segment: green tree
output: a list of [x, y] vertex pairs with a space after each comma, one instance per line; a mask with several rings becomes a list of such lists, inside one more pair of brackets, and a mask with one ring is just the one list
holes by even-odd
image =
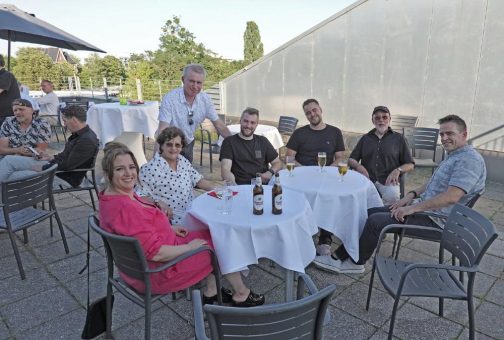
[[25, 84], [32, 89], [38, 88], [41, 79], [49, 79], [53, 81], [57, 81], [53, 78], [54, 74], [52, 73], [53, 63], [51, 58], [47, 54], [43, 53], [41, 49], [28, 47], [23, 47], [18, 50], [16, 60], [16, 64], [14, 68], [12, 68], [14, 74], [19, 81]]
[[257, 25], [254, 21], [250, 21], [246, 23], [246, 29], [244, 33], [244, 61], [246, 65], [249, 64], [262, 57], [264, 52], [263, 47], [261, 40], [259, 29]]
[[88, 58], [86, 58], [80, 74], [81, 80], [81, 84], [87, 84], [91, 81], [94, 87], [103, 87], [103, 78], [106, 77], [109, 84], [116, 85], [120, 83], [120, 79], [124, 79], [126, 75], [126, 71], [122, 62], [119, 58], [109, 55], [102, 58], [96, 53], [92, 53]]

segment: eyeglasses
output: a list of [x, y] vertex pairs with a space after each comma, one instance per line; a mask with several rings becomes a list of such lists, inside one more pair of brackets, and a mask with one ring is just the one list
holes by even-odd
[[376, 115], [374, 117], [375, 120], [382, 120], [387, 121], [389, 118], [389, 116], [387, 115], [382, 116]]
[[193, 115], [194, 115], [194, 111], [189, 109], [188, 114], [188, 123], [189, 125], [193, 125], [194, 124]]
[[176, 143], [168, 142], [164, 144], [169, 148], [175, 148], [179, 149], [182, 148], [182, 144]]

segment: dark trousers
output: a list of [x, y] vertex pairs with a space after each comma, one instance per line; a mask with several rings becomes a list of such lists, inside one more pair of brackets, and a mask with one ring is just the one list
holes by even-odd
[[319, 234], [318, 245], [325, 244], [331, 245], [332, 241], [332, 233], [323, 229], [319, 228]]
[[[362, 233], [359, 240], [359, 260], [355, 263], [360, 264], [365, 264], [367, 260], [371, 257], [378, 244], [380, 234], [383, 228], [391, 224], [402, 224], [392, 217], [388, 206], [386, 207], [373, 208], [368, 210], [368, 219], [367, 219]], [[407, 223], [410, 224], [431, 227], [440, 227], [427, 216], [418, 215], [414, 215], [408, 216]], [[345, 260], [350, 257], [343, 244], [335, 250], [336, 257], [341, 260]]]
[[183, 156], [187, 159], [188, 159], [191, 164], [192, 164], [193, 158], [193, 150], [195, 142], [195, 140], [193, 140], [193, 141], [185, 146], [182, 151], [181, 154]]

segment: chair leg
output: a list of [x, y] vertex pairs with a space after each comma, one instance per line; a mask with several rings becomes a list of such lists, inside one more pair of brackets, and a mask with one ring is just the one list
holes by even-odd
[[112, 285], [109, 283], [107, 283], [106, 307], [106, 338], [108, 339], [112, 339], [112, 333], [111, 329], [112, 323]]
[[203, 148], [204, 144], [203, 139], [203, 132], [201, 136], [200, 147], [200, 166], [202, 166], [203, 152]]
[[54, 215], [56, 219], [62, 240], [64, 245], [65, 253], [67, 254], [69, 253], [69, 249], [64, 231], [62, 224], [62, 223], [56, 209], [54, 209]]
[[209, 161], [210, 165], [210, 171], [212, 174], [213, 170], [213, 156], [212, 145], [213, 144], [209, 143], [209, 151], [210, 163]]
[[150, 296], [146, 298], [145, 305], [145, 340], [150, 340], [151, 331], [150, 327], [151, 321], [151, 301]]
[[23, 280], [26, 278], [25, 273], [21, 260], [18, 248], [15, 240], [15, 236], [11, 229], [8, 228], [7, 230], [10, 238], [14, 253], [22, 281]]
[[26, 245], [28, 242], [28, 234], [27, 229], [23, 229], [23, 240]]
[[53, 216], [50, 216], [50, 237], [53, 237], [54, 236], [53, 227]]
[[93, 209], [93, 211], [96, 211], [96, 207], [92, 191], [94, 189], [90, 189], [89, 192], [90, 196]]
[[397, 296], [395, 299], [393, 307], [392, 314], [390, 322], [388, 338], [390, 340], [392, 340], [393, 336], [393, 332], [395, 324], [395, 320], [397, 311], [398, 304], [400, 300], [400, 296]]
[[398, 237], [399, 237], [397, 244], [397, 248], [396, 250], [395, 257], [394, 257], [397, 261], [398, 257], [400, 248], [402, 241], [403, 236], [403, 232], [401, 232]]
[[394, 234], [394, 240], [393, 247], [391, 253], [391, 257], [394, 257], [399, 236], [399, 234], [395, 233]]
[[469, 324], [469, 338], [470, 340], [474, 340], [475, 338], [475, 329], [474, 310], [474, 305], [473, 300], [472, 293], [469, 294], [467, 302], [468, 306]]
[[372, 288], [374, 281], [374, 277], [376, 268], [376, 264], [374, 260], [372, 269], [371, 274], [369, 285], [367, 300], [366, 305], [366, 311], [368, 311], [370, 306], [371, 297], [372, 293]]

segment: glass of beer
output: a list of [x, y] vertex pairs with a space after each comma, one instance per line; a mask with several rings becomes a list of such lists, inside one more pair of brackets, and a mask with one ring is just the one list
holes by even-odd
[[348, 165], [347, 160], [342, 160], [338, 162], [338, 169], [340, 176], [341, 176], [339, 181], [342, 182], [345, 180], [343, 179], [348, 170]]
[[289, 177], [293, 177], [293, 172], [295, 165], [295, 156], [286, 156], [286, 165], [287, 169], [289, 172]]
[[320, 172], [323, 173], [325, 172], [324, 168], [326, 164], [327, 157], [325, 152], [318, 152], [318, 164], [320, 167]]

